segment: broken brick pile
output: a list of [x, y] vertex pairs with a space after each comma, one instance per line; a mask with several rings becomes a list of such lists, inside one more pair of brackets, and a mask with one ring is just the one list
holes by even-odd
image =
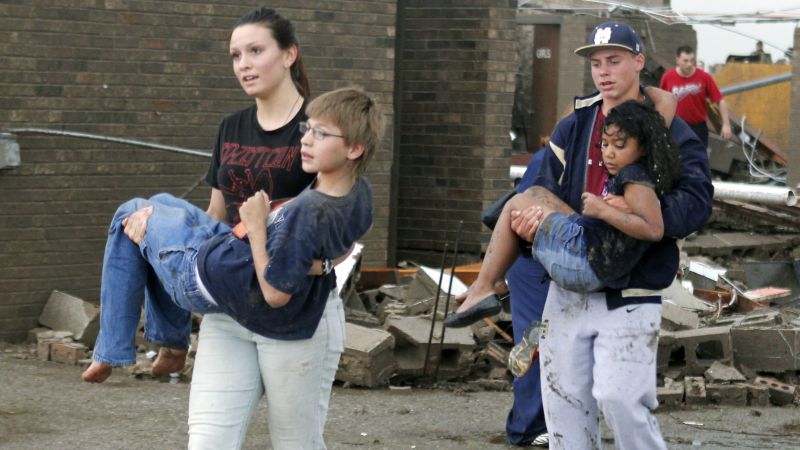
[[[657, 368], [659, 377], [658, 398], [662, 406], [709, 404], [753, 406], [800, 404], [800, 312], [798, 300], [800, 293], [800, 260], [790, 256], [788, 260], [773, 258], [761, 262], [752, 258], [738, 259], [733, 255], [713, 260], [705, 256], [687, 256], [682, 257], [682, 273], [669, 289], [665, 290], [662, 312], [662, 322], [657, 355]], [[702, 237], [704, 254], [712, 254], [722, 248], [749, 249], [759, 237], [741, 233], [719, 233]], [[773, 277], [756, 275], [760, 271], [780, 274]], [[711, 239], [726, 243], [715, 247], [708, 243]], [[716, 261], [727, 261], [731, 267], [725, 267]]]
[[[800, 286], [800, 266], [796, 257], [787, 263], [794, 280], [783, 277], [766, 285], [750, 282], [750, 286], [737, 280], [746, 279], [752, 266], [742, 269], [743, 263], [727, 268], [704, 256], [686, 256], [682, 255], [682, 273], [664, 293], [661, 328], [657, 354], [658, 398], [662, 406], [673, 406], [705, 404], [766, 406], [800, 403]], [[499, 315], [462, 329], [443, 329], [441, 323], [447, 303], [451, 312], [455, 305], [438, 289], [440, 277], [443, 290], [450, 288], [453, 296], [467, 289], [459, 278], [470, 281], [470, 277], [459, 273], [452, 279], [438, 270], [420, 266], [412, 269], [360, 269], [360, 254], [357, 250], [347, 263], [336, 267], [346, 314], [346, 342], [336, 379], [349, 385], [372, 387], [396, 384], [451, 380], [469, 380], [484, 388], [509, 389], [511, 378], [505, 363], [512, 344], [510, 317], [506, 307]], [[36, 353], [40, 358], [70, 364], [86, 364], [97, 333], [98, 307], [55, 290], [39, 319], [47, 328], [31, 329], [31, 341], [36, 343]], [[136, 335], [139, 351], [138, 364], [128, 371], [134, 375], [147, 374], [156, 349], [144, 340], [140, 330]], [[192, 351], [180, 379], [191, 379]], [[718, 233], [713, 239], [734, 243], [731, 236]], [[193, 333], [191, 350], [197, 349], [197, 336]]]

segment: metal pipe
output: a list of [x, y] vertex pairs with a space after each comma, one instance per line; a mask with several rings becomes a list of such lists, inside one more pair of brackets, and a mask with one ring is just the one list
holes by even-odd
[[62, 130], [55, 130], [43, 128], [11, 128], [2, 130], [2, 133], [11, 133], [12, 139], [15, 139], [14, 134], [38, 134], [62, 136], [104, 141], [119, 143], [174, 152], [196, 156], [211, 157], [212, 153], [205, 151], [174, 146], [166, 145], [131, 139], [100, 135], [88, 133]]
[[[798, 203], [798, 193], [788, 187], [778, 186], [756, 185], [753, 184], [713, 181], [714, 189], [714, 198], [721, 200], [736, 200], [766, 204], [794, 206]], [[509, 172], [509, 177], [513, 180], [521, 178], [527, 166], [517, 165], [511, 165]]]
[[797, 194], [791, 189], [787, 187], [775, 186], [757, 185], [717, 181], [713, 181], [714, 191], [714, 198], [721, 200], [735, 200], [758, 203], [778, 205], [795, 206], [798, 201]]
[[431, 325], [428, 339], [426, 349], [423, 371], [423, 377], [427, 375], [430, 351], [431, 349], [433, 336], [440, 297], [441, 290], [445, 268], [447, 251], [449, 243], [445, 242], [442, 257], [440, 268], [440, 274], [437, 286], [437, 292], [435, 298], [434, 306], [431, 321]]
[[[443, 317], [447, 317], [452, 290], [453, 281], [456, 275], [457, 260], [463, 225], [463, 220], [459, 220], [454, 247], [452, 266], [447, 293], [445, 301], [445, 308]], [[438, 381], [439, 373], [439, 369], [442, 361], [442, 355], [444, 351], [444, 344], [446, 328], [443, 323], [440, 339], [440, 354], [435, 369], [434, 380]]]
[[762, 78], [724, 87], [720, 88], [720, 92], [724, 95], [728, 95], [761, 87], [773, 84], [775, 84], [787, 81], [791, 81], [792, 75], [791, 71], [777, 75]]

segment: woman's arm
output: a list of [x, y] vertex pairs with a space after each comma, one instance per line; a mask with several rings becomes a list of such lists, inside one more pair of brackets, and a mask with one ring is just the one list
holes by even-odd
[[221, 222], [226, 223], [226, 210], [224, 198], [222, 192], [216, 188], [212, 188], [211, 195], [208, 208], [206, 212], [210, 216], [215, 219]]
[[269, 256], [267, 252], [267, 219], [270, 209], [268, 195], [261, 190], [247, 200], [239, 209], [239, 215], [247, 230], [247, 234], [253, 256], [254, 267], [261, 291], [264, 298], [269, 305], [276, 308], [286, 305], [292, 296], [275, 288], [267, 282], [264, 276], [265, 269], [269, 262]]
[[631, 209], [630, 213], [623, 212], [609, 205], [600, 198], [592, 194], [585, 192], [582, 197], [584, 206], [583, 212], [585, 216], [592, 217], [602, 220], [622, 232], [637, 239], [656, 242], [662, 239], [664, 232], [664, 226], [659, 201], [653, 189], [645, 185], [634, 183], [626, 183], [624, 189], [624, 199]]

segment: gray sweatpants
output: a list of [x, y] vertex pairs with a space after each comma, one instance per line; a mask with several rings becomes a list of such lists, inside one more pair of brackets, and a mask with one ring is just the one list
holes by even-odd
[[651, 412], [658, 404], [656, 396], [656, 351], [661, 318], [661, 304], [639, 304], [609, 310], [603, 293], [582, 294], [568, 291], [551, 282], [543, 314], [544, 327], [540, 342], [540, 361], [544, 410], [549, 433], [551, 449], [601, 449], [598, 411], [602, 411], [603, 417], [613, 432], [616, 448], [623, 450], [650, 450], [667, 449], [656, 420]]

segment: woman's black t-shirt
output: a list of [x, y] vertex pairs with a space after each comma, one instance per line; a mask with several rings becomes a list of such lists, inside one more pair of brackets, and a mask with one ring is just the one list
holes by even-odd
[[303, 172], [301, 164], [299, 122], [306, 120], [305, 102], [293, 119], [280, 128], [270, 131], [263, 130], [258, 123], [256, 115], [256, 105], [226, 116], [220, 125], [212, 159], [206, 178], [206, 183], [222, 192], [225, 201], [226, 211], [225, 221], [231, 226], [240, 222], [238, 211], [243, 202], [260, 190], [264, 190], [272, 200], [297, 196], [313, 179], [315, 175]]

